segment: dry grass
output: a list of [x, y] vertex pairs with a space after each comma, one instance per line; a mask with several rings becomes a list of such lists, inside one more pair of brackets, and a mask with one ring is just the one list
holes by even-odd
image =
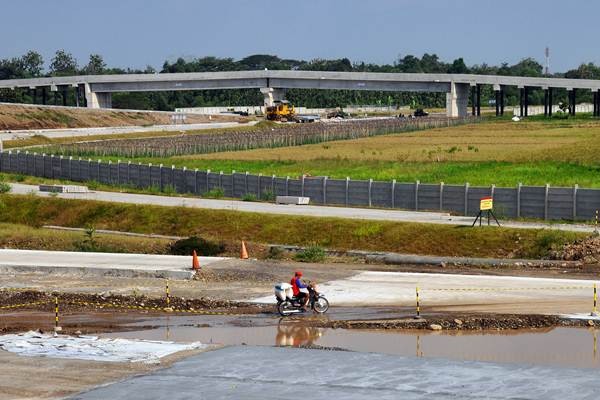
[[[167, 125], [171, 123], [169, 113], [134, 112], [120, 111], [116, 109], [96, 109], [52, 107], [24, 105], [13, 105], [1, 104], [0, 109], [0, 130], [35, 129], [70, 128], [99, 127], [141, 125]], [[194, 123], [234, 121], [246, 120], [237, 116], [212, 116], [211, 120], [205, 115], [188, 115], [186, 123]]]
[[296, 147], [229, 152], [179, 157], [182, 159], [235, 160], [255, 161], [259, 160], [298, 161], [325, 159], [343, 159], [363, 161], [368, 160], [408, 162], [472, 162], [493, 161], [524, 162], [533, 160], [540, 161], [597, 162], [600, 149], [600, 122], [580, 122], [569, 125], [544, 123], [535, 121], [515, 123], [507, 121], [501, 121], [406, 133]]
[[0, 219], [7, 222], [32, 226], [53, 225], [76, 227], [94, 226], [99, 229], [183, 236], [197, 235], [219, 241], [235, 241], [243, 239], [256, 243], [276, 243], [307, 246], [316, 245], [336, 249], [357, 249], [421, 254], [494, 257], [536, 257], [545, 255], [551, 246], [558, 246], [585, 235], [559, 231], [488, 228], [475, 229], [440, 225], [351, 220], [332, 218], [299, 217], [217, 210], [110, 203], [52, 198], [41, 198], [34, 196], [1, 195]]

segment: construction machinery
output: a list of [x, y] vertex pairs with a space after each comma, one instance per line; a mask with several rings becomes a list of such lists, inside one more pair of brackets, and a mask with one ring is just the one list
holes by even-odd
[[281, 101], [275, 101], [273, 106], [266, 107], [266, 116], [267, 120], [276, 121], [286, 122], [290, 121], [296, 121], [296, 115], [294, 106], [286, 100]]

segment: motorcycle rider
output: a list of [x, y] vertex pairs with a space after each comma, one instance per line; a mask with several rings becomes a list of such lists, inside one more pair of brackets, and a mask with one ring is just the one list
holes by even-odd
[[294, 276], [291, 280], [290, 284], [292, 285], [293, 294], [301, 301], [302, 305], [302, 310], [307, 311], [309, 299], [309, 294], [308, 287], [301, 279], [302, 275], [303, 275], [302, 271], [296, 271]]

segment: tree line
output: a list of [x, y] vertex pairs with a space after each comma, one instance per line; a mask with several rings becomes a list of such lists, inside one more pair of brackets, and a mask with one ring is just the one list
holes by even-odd
[[[460, 73], [540, 77], [544, 76], [542, 65], [532, 58], [526, 58], [513, 65], [504, 62], [498, 66], [483, 64], [467, 66], [462, 57], [445, 63], [435, 54], [424, 53], [422, 57], [411, 55], [400, 56], [393, 64], [379, 64], [360, 62], [351, 62], [348, 58], [336, 59], [317, 59], [311, 60], [283, 59], [273, 55], [256, 54], [237, 60], [232, 58], [202, 57], [191, 59], [179, 58], [173, 62], [165, 61], [159, 72], [150, 66], [142, 70], [108, 67], [100, 54], [91, 54], [85, 65], [80, 65], [72, 54], [62, 49], [55, 52], [46, 70], [44, 58], [37, 51], [29, 51], [23, 56], [0, 60], [0, 79], [10, 79], [78, 75], [203, 72], [259, 70], [300, 70], [413, 73]], [[113, 94], [113, 107], [118, 108], [169, 110], [181, 107], [252, 105], [262, 104], [263, 98], [257, 89], [217, 90], [117, 93]], [[309, 107], [344, 107], [350, 105], [369, 105], [427, 107], [445, 107], [445, 93], [423, 93], [335, 90], [289, 89], [286, 97], [294, 104]], [[559, 77], [589, 79], [600, 79], [600, 67], [592, 63], [583, 63], [578, 68], [562, 73], [553, 73], [550, 77]], [[32, 102], [33, 96], [29, 89], [17, 90], [0, 90], [0, 102]], [[515, 105], [520, 101], [517, 88], [506, 88], [506, 105]], [[542, 104], [544, 93], [540, 90], [531, 90], [530, 104]], [[494, 98], [492, 87], [482, 88], [482, 99], [484, 103]], [[566, 101], [566, 92], [558, 89], [554, 97], [557, 101]], [[578, 94], [578, 101], [591, 101], [591, 93], [582, 92]], [[67, 104], [75, 104], [74, 93], [68, 93]], [[59, 92], [55, 96], [60, 99], [63, 94]]]

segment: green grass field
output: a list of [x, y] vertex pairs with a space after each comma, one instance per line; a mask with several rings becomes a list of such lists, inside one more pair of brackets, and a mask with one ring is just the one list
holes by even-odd
[[93, 226], [98, 229], [182, 236], [198, 235], [213, 240], [239, 244], [239, 240], [243, 239], [256, 244], [274, 243], [307, 246], [316, 245], [339, 250], [352, 249], [438, 255], [511, 258], [516, 257], [532, 258], [545, 257], [551, 249], [587, 236], [579, 233], [544, 230], [524, 230], [488, 227], [476, 228], [426, 224], [371, 221], [248, 213], [225, 210], [217, 210], [111, 203], [53, 198], [43, 198], [32, 195], [6, 195], [0, 195], [0, 219], [6, 223], [22, 225], [35, 228], [45, 225], [55, 225], [73, 227]]
[[303, 174], [341, 178], [385, 180], [395, 179], [400, 182], [420, 181], [424, 183], [438, 183], [483, 185], [514, 186], [518, 184], [563, 186], [600, 187], [600, 122], [585, 114], [575, 118], [546, 120], [536, 117], [516, 123], [509, 120], [491, 118], [484, 123], [351, 140], [291, 147], [193, 155], [165, 158], [135, 158], [130, 161], [229, 172], [233, 170], [270, 175], [298, 177]]
[[169, 254], [169, 245], [171, 241], [165, 239], [136, 237], [108, 234], [94, 234], [90, 237], [83, 232], [60, 231], [41, 228], [28, 225], [6, 223], [2, 222], [0, 226], [0, 248], [62, 251], [84, 251], [126, 253], [159, 254]]

